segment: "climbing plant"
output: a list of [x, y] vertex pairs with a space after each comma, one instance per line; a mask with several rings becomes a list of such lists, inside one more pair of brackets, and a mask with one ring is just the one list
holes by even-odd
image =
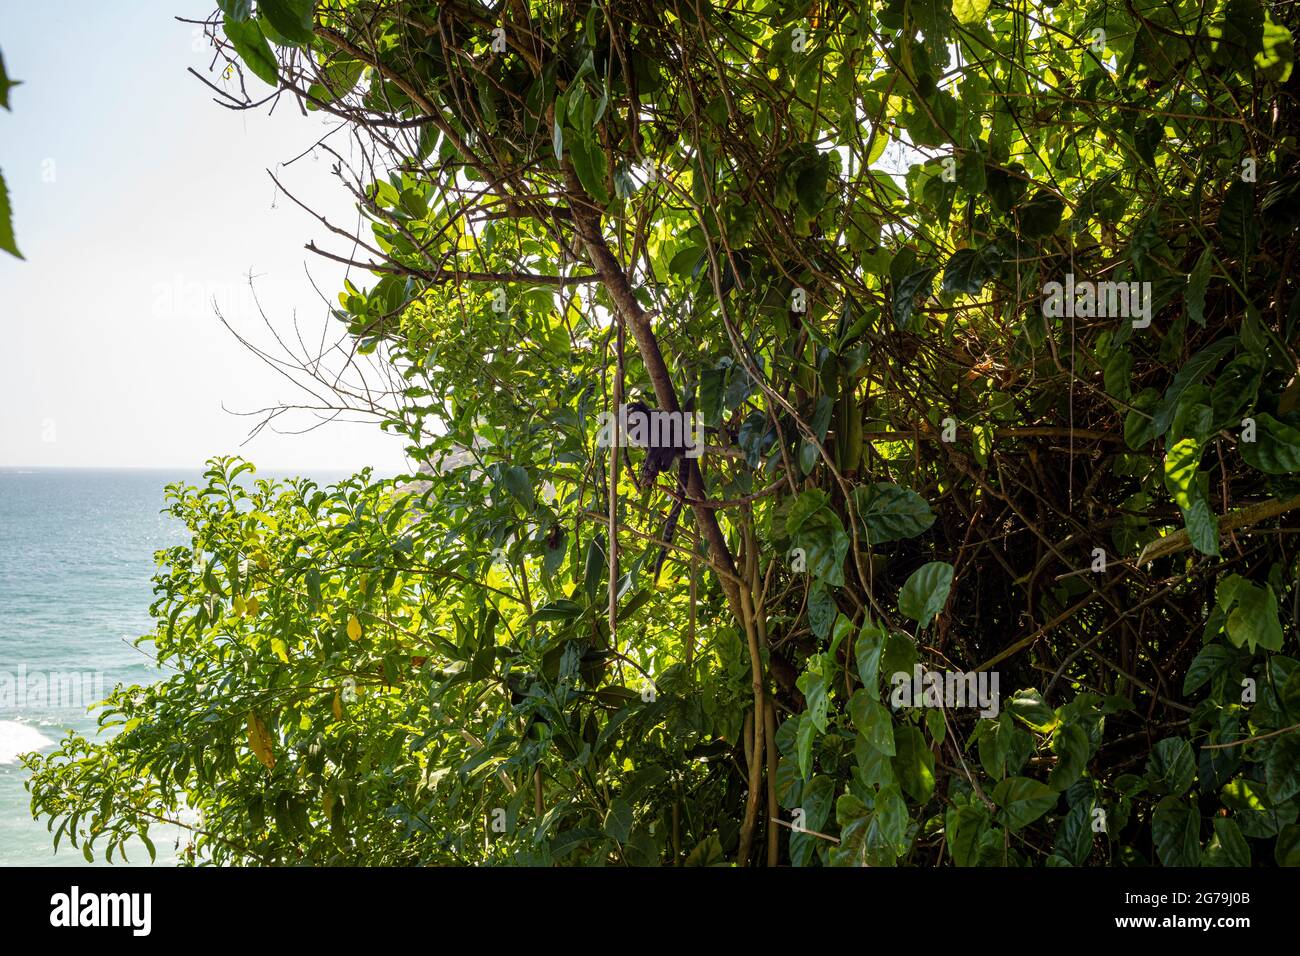
[[[191, 530], [190, 544], [161, 553], [150, 648], [165, 669], [157, 684], [118, 690], [100, 713], [111, 733], [29, 760], [34, 811], [90, 857], [165, 819], [192, 827], [190, 859], [273, 864], [908, 865], [1294, 865], [1300, 861], [1300, 612], [1297, 226], [1300, 216], [1293, 5], [1252, 0], [560, 2], [226, 0], [204, 25], [217, 54], [212, 90], [225, 107], [302, 106], [341, 127], [321, 143], [364, 220], [355, 235], [318, 215], [312, 249], [352, 268], [332, 313], [350, 348], [387, 372], [379, 390], [337, 389], [340, 406], [379, 409], [422, 470], [392, 479], [364, 473], [330, 488], [256, 480], [246, 462], [215, 460], [201, 487], [171, 487], [169, 510]], [[704, 439], [645, 480], [650, 452], [601, 440], [606, 417], [631, 402], [698, 420]]]

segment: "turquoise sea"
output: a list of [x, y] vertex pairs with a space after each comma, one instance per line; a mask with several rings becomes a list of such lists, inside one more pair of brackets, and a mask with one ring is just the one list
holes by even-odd
[[[56, 856], [45, 823], [32, 820], [19, 753], [48, 750], [70, 729], [93, 734], [97, 723], [83, 701], [98, 688], [157, 680], [159, 674], [148, 655], [149, 645], [133, 647], [133, 639], [151, 630], [150, 613], [155, 550], [186, 541], [185, 529], [163, 512], [165, 485], [180, 480], [197, 483], [199, 474], [150, 470], [0, 469], [0, 671], [0, 865], [86, 865], [81, 853], [64, 842]], [[177, 829], [151, 831], [161, 865], [171, 865], [177, 857]], [[147, 853], [141, 845], [127, 851], [132, 863], [148, 863]], [[50, 674], [64, 675], [65, 680], [40, 682]], [[339, 476], [312, 474], [318, 481], [333, 480]], [[25, 700], [16, 692], [25, 678]], [[74, 673], [79, 683], [65, 679]]]

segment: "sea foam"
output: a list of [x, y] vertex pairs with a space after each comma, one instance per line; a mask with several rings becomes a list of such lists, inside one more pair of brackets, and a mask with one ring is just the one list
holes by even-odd
[[0, 765], [18, 763], [18, 755], [53, 745], [52, 741], [35, 728], [15, 721], [0, 720]]

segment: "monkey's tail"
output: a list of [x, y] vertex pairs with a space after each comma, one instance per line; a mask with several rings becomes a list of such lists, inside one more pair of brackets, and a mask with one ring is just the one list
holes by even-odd
[[677, 519], [681, 519], [681, 506], [686, 504], [686, 459], [681, 459], [681, 463], [677, 467], [677, 497], [668, 511], [668, 519], [663, 524], [663, 546], [659, 550], [659, 557], [655, 558], [653, 582], [659, 584], [659, 572], [663, 570], [663, 562], [668, 556], [668, 546], [672, 544], [672, 536], [677, 534]]
[[653, 568], [652, 582], [657, 585], [660, 574], [668, 553], [669, 547], [672, 543], [684, 502], [684, 495], [676, 500], [671, 508], [664, 526], [662, 537], [664, 543], [661, 547]]

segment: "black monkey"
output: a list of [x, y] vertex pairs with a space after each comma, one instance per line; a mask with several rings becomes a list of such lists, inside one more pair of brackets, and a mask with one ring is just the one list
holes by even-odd
[[[676, 495], [663, 527], [660, 538], [664, 542], [652, 568], [652, 579], [656, 584], [673, 538], [687, 494], [690, 464], [686, 453], [688, 449], [686, 427], [681, 428], [679, 440], [667, 445], [654, 442], [656, 431], [653, 427], [652, 410], [638, 400], [627, 405], [627, 419], [630, 427], [636, 416], [640, 416], [643, 425], [641, 432], [649, 437], [645, 445], [646, 453], [639, 475], [634, 480], [639, 491], [653, 486], [659, 474], [669, 470], [675, 460], [678, 464]], [[683, 413], [689, 415], [693, 412], [693, 399], [687, 403]]]

